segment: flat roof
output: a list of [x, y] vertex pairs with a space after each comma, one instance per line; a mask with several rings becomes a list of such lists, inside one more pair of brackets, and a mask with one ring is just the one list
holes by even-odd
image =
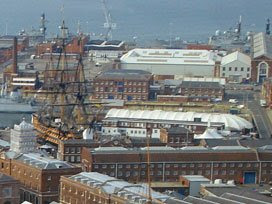
[[186, 65], [201, 65], [214, 66], [216, 61], [220, 61], [222, 59], [215, 52], [206, 50], [199, 50], [177, 49], [147, 49], [137, 48], [130, 51], [121, 57], [121, 63], [128, 64], [151, 64]]
[[149, 80], [152, 75], [151, 73], [146, 71], [140, 70], [136, 70], [118, 69], [111, 69], [113, 70], [108, 70], [102, 73], [95, 78], [100, 79], [123, 79], [140, 80]]

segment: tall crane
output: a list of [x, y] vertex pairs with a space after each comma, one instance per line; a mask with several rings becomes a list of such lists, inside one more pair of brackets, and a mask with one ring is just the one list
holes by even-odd
[[112, 20], [111, 15], [107, 6], [106, 1], [107, 0], [101, 0], [102, 5], [105, 18], [106, 22], [104, 24], [104, 28], [108, 29], [107, 30], [105, 34], [105, 40], [113, 39], [112, 38], [112, 30], [116, 28], [116, 23], [113, 23]]

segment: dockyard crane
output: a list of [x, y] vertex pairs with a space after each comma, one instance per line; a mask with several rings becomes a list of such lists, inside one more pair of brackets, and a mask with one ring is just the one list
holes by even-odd
[[111, 15], [107, 6], [106, 1], [107, 0], [101, 0], [103, 10], [105, 18], [104, 28], [108, 29], [107, 30], [105, 36], [105, 40], [113, 39], [112, 38], [112, 30], [116, 28], [116, 23], [113, 23], [112, 20]]

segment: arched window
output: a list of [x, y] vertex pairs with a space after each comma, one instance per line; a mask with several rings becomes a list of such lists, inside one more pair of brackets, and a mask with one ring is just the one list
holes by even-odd
[[264, 62], [262, 62], [259, 66], [259, 75], [266, 75], [268, 70], [268, 65]]

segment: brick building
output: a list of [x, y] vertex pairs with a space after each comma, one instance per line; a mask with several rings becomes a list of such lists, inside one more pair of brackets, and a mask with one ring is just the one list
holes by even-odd
[[262, 94], [266, 102], [268, 107], [271, 108], [272, 106], [272, 79], [271, 77], [267, 79], [263, 82], [262, 89]]
[[219, 82], [205, 82], [187, 81], [183, 81], [179, 87], [178, 90], [178, 94], [182, 96], [186, 96], [188, 97], [188, 101], [210, 101], [215, 98], [220, 99], [222, 100], [224, 97], [224, 87], [219, 84]]
[[20, 198], [19, 193], [20, 183], [11, 177], [4, 174], [0, 173], [0, 204], [19, 204], [20, 202]]
[[[60, 200], [60, 204], [77, 204], [75, 203], [86, 204], [92, 203], [95, 204], [101, 203], [120, 204], [143, 204], [148, 202], [148, 186], [141, 184], [132, 184], [109, 176], [94, 172], [89, 173], [83, 172], [76, 175], [69, 177], [61, 177]], [[156, 192], [151, 190], [152, 203], [156, 204], [159, 203], [175, 203], [177, 204], [185, 202], [177, 198], [172, 197], [168, 195]]]
[[1, 155], [0, 162], [0, 172], [7, 174], [11, 176], [15, 179], [19, 181], [22, 185], [20, 189], [20, 201], [28, 201], [34, 204], [48, 204], [53, 201], [58, 201], [59, 197], [59, 184], [60, 176], [65, 175], [73, 175], [77, 173], [81, 172], [81, 168], [76, 167], [69, 164], [65, 162], [46, 157], [40, 154], [34, 153], [23, 154], [17, 155], [13, 152], [6, 152]]
[[193, 139], [194, 141], [194, 135], [192, 131], [184, 127], [171, 127], [173, 128], [165, 129], [161, 129], [160, 132], [160, 138], [161, 142], [165, 143], [169, 146], [176, 147], [180, 147], [188, 145], [194, 145]]
[[[218, 146], [213, 148], [197, 147], [185, 147], [176, 149], [171, 147], [150, 147], [150, 174], [152, 177], [152, 181], [178, 181], [179, 176], [184, 175], [203, 175], [211, 180], [220, 179], [224, 181], [229, 180], [233, 180], [237, 183], [258, 183], [262, 181], [267, 183], [272, 180], [272, 158], [272, 151], [265, 148], [258, 148], [258, 150], [251, 149], [239, 146]], [[127, 181], [136, 182], [146, 181], [147, 177], [147, 148], [133, 149], [122, 148], [120, 147], [113, 148], [99, 147], [101, 148], [91, 149], [84, 148], [82, 152], [82, 165], [85, 171], [93, 171], [109, 175], [116, 178], [123, 179]]]
[[152, 83], [152, 77], [151, 73], [145, 71], [139, 70], [110, 70], [104, 72], [96, 77], [93, 82], [94, 86], [94, 90], [93, 99], [119, 99], [129, 101], [133, 100], [138, 101], [144, 101], [148, 100], [149, 96], [149, 88]]
[[255, 35], [254, 34], [252, 41], [252, 48], [253, 46], [252, 53], [252, 59], [251, 63], [252, 71], [251, 75], [252, 81], [259, 83], [263, 83], [263, 81], [267, 78], [272, 77], [272, 51], [271, 53], [272, 47], [272, 36], [268, 35], [264, 33], [259, 33]]
[[[113, 147], [117, 146], [128, 147], [142, 147], [146, 146], [147, 142], [146, 142], [145, 138], [141, 139], [129, 138], [121, 138], [123, 137], [113, 139], [112, 137], [108, 138], [102, 137], [100, 139], [95, 141], [87, 139], [89, 140], [82, 139], [72, 140], [60, 141], [58, 148], [58, 159], [72, 163], [81, 163], [81, 153], [83, 148], [96, 148], [100, 146], [107, 147]], [[165, 143], [164, 143], [159, 140], [155, 139], [151, 139], [150, 142], [150, 146], [163, 146], [167, 144]]]

